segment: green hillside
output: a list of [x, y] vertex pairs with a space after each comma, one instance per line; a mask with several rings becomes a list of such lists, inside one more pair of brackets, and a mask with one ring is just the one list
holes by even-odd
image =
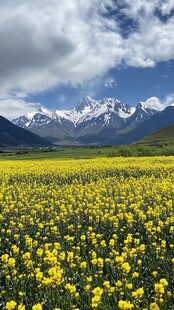
[[170, 125], [169, 125], [149, 135], [145, 137], [140, 141], [142, 142], [153, 142], [153, 141], [174, 140], [174, 124]]

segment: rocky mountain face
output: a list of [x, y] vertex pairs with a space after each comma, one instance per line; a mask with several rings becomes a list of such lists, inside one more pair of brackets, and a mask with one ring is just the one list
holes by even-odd
[[149, 99], [145, 102], [141, 102], [135, 107], [130, 106], [114, 98], [105, 98], [101, 100], [95, 100], [88, 96], [81, 100], [73, 110], [59, 110], [51, 111], [45, 108], [40, 108], [36, 111], [32, 112], [13, 120], [13, 123], [18, 126], [29, 130], [41, 136], [58, 145], [69, 144], [87, 144], [110, 143], [110, 141], [119, 140], [118, 137], [125, 137], [125, 135], [129, 135], [129, 133], [154, 115], [164, 110], [165, 106], [161, 104], [157, 98], [153, 97]]

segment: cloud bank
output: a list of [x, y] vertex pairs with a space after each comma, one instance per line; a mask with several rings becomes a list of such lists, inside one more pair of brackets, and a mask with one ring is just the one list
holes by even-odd
[[131, 0], [120, 0], [116, 1], [108, 0], [66, 0], [62, 1], [52, 0], [38, 0], [34, 1], [26, 0], [0, 0], [0, 7], [1, 16], [0, 21], [0, 104], [10, 98], [15, 98], [17, 94], [21, 93], [21, 103], [26, 94], [41, 92], [61, 83], [70, 83], [74, 86], [104, 74], [111, 68], [123, 64], [136, 67], [153, 67], [158, 62], [174, 59], [174, 42], [173, 38], [174, 28], [174, 0]]

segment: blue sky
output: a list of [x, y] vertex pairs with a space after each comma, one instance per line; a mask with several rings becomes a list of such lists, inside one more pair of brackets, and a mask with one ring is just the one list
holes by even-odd
[[20, 116], [36, 109], [41, 106], [51, 109], [69, 109], [74, 108], [77, 102], [85, 96], [90, 96], [96, 99], [101, 99], [105, 97], [114, 97], [135, 107], [140, 101], [145, 101], [151, 97], [157, 97], [163, 103], [174, 103], [174, 42], [173, 38], [174, 28], [174, 0], [95, 0], [39, 0], [35, 1], [23, 0], [0, 0], [0, 6], [1, 15], [0, 24], [0, 114], [10, 119]]
[[152, 68], [135, 68], [131, 67], [121, 68], [114, 68], [109, 70], [106, 75], [85, 83], [83, 86], [73, 87], [70, 85], [59, 85], [47, 91], [27, 97], [29, 102], [41, 102], [46, 107], [53, 109], [68, 109], [74, 108], [78, 101], [84, 97], [89, 95], [96, 99], [101, 99], [107, 97], [113, 97], [133, 106], [135, 106], [141, 101], [145, 101], [151, 97], [158, 97], [163, 102], [165, 102], [169, 94], [173, 94], [174, 90], [174, 61], [170, 61], [166, 62], [161, 62], [157, 64]]

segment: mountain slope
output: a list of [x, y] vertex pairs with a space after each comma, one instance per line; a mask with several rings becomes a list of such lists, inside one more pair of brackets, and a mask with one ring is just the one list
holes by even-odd
[[50, 142], [25, 129], [19, 127], [15, 125], [8, 120], [1, 116], [0, 117], [0, 147], [19, 147], [26, 146], [24, 147], [45, 146], [50, 146], [51, 144]]
[[163, 110], [164, 110], [165, 106], [164, 106], [160, 103], [159, 99], [155, 97], [151, 97], [144, 102], [142, 101], [137, 105], [133, 114], [128, 118], [126, 123], [122, 130], [119, 132], [123, 134], [128, 132], [132, 130], [142, 123], [146, 120], [150, 118], [155, 114]]
[[157, 140], [174, 140], [174, 124], [170, 125], [169, 125], [149, 135], [145, 137], [140, 141], [144, 142], [151, 142]]
[[169, 106], [171, 107], [164, 108], [166, 109], [154, 115], [150, 118], [142, 123], [132, 130], [130, 131], [126, 134], [122, 134], [115, 138], [111, 139], [110, 138], [110, 143], [117, 144], [127, 144], [141, 140], [144, 137], [153, 133], [162, 128], [166, 126], [174, 123], [174, 106]]

